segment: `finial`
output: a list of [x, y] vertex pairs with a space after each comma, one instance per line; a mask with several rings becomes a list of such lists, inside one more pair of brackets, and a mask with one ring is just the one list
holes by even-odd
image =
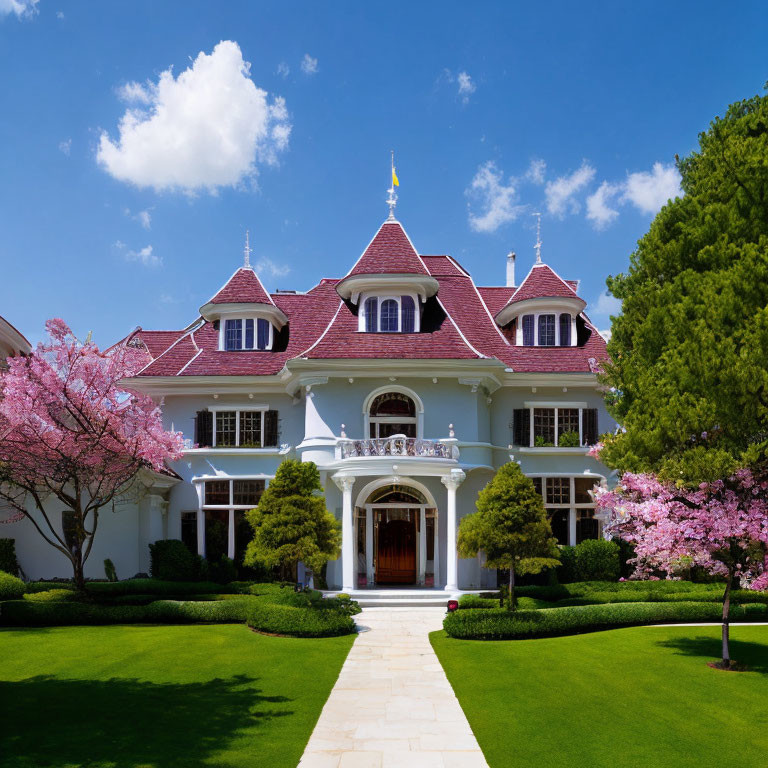
[[395, 187], [399, 185], [399, 181], [395, 171], [394, 160], [394, 153], [391, 149], [391, 185], [388, 190], [389, 196], [387, 200], [387, 203], [390, 209], [388, 219], [390, 221], [395, 221], [394, 210], [397, 203], [397, 195], [395, 192]]
[[246, 234], [244, 252], [244, 268], [251, 268], [250, 259], [250, 255], [252, 251], [249, 245], [249, 232], [250, 231], [246, 230]]
[[532, 215], [537, 217], [537, 240], [535, 244], [536, 258], [536, 264], [542, 264], [541, 255], [541, 239], [540, 235], [541, 227], [541, 213], [535, 211]]

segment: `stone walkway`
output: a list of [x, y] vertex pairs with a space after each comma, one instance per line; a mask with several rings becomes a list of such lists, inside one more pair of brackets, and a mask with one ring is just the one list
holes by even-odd
[[370, 628], [357, 637], [309, 741], [299, 766], [303, 768], [487, 768], [487, 764], [455, 695], [429, 642], [428, 633], [440, 629], [445, 612], [443, 608], [368, 608], [354, 618], [360, 627]]

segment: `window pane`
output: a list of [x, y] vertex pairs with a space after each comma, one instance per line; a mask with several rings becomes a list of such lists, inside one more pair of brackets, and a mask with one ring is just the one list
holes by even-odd
[[366, 300], [364, 307], [365, 317], [365, 324], [366, 332], [375, 332], [377, 329], [377, 319], [378, 301], [376, 297], [371, 297]]
[[412, 333], [415, 329], [415, 304], [413, 298], [409, 296], [401, 296], [402, 320], [401, 331], [407, 333]]
[[209, 481], [205, 482], [205, 505], [229, 505], [229, 481]]
[[555, 434], [555, 417], [553, 408], [534, 408], [534, 447], [541, 447], [554, 446]]
[[225, 350], [238, 350], [242, 348], [242, 320], [238, 319], [234, 320], [226, 320], [225, 325]]
[[254, 345], [254, 319], [245, 319], [245, 348], [249, 349], [253, 349]]
[[432, 517], [426, 517], [426, 560], [430, 561], [434, 561], [434, 546], [435, 524], [436, 518]]
[[562, 313], [559, 318], [560, 326], [560, 346], [570, 346], [571, 342], [571, 316], [566, 313]]
[[547, 495], [546, 500], [547, 504], [569, 504], [571, 500], [570, 497], [570, 478], [566, 477], [552, 477], [546, 479], [546, 483]]
[[580, 444], [579, 435], [579, 409], [575, 408], [560, 408], [558, 411], [558, 444], [571, 447], [575, 447]]
[[539, 346], [555, 346], [555, 315], [539, 315], [539, 333], [538, 342]]
[[565, 509], [547, 509], [552, 530], [553, 536], [557, 539], [557, 543], [563, 545], [567, 545], [569, 540], [569, 510]]
[[415, 417], [415, 403], [411, 398], [404, 394], [396, 392], [390, 392], [377, 396], [371, 405], [370, 412], [370, 416], [402, 416]]
[[534, 477], [532, 479], [535, 490], [539, 495], [542, 495], [542, 477]]
[[210, 562], [216, 561], [227, 555], [228, 549], [229, 514], [228, 510], [209, 510], [205, 512], [205, 541], [206, 559]]
[[240, 430], [239, 445], [242, 447], [262, 447], [261, 436], [262, 413], [259, 411], [244, 411], [240, 413]]
[[233, 490], [233, 501], [234, 505], [247, 505], [253, 507], [257, 506], [265, 486], [265, 480], [235, 480]]
[[234, 446], [236, 435], [236, 411], [220, 411], [215, 414], [216, 430], [216, 446]]
[[523, 341], [523, 346], [534, 346], [534, 315], [524, 315], [522, 319]]
[[391, 299], [383, 301], [381, 308], [381, 313], [380, 330], [383, 332], [397, 332], [398, 328], [398, 306], [397, 301]]
[[576, 535], [576, 542], [577, 544], [586, 539], [598, 539], [598, 522], [594, 517], [594, 510], [577, 510]]
[[197, 554], [198, 545], [197, 538], [197, 513], [192, 511], [188, 511], [181, 514], [181, 540], [193, 554]]
[[266, 349], [269, 345], [269, 322], [265, 319], [259, 318], [257, 322], [257, 348], [261, 350]]
[[404, 435], [407, 437], [416, 437], [416, 427], [415, 423], [378, 423], [378, 437], [382, 438], [389, 437], [393, 435]]
[[575, 487], [575, 502], [580, 504], [583, 503], [593, 503], [593, 500], [590, 495], [589, 492], [593, 490], [598, 481], [596, 478], [581, 478], [577, 477], [574, 479]]

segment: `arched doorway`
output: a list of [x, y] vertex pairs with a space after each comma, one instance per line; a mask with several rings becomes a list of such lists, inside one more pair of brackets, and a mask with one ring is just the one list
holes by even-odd
[[[370, 574], [377, 585], [407, 585], [424, 584], [426, 580], [434, 583], [434, 576], [427, 578], [428, 562], [435, 563], [436, 535], [436, 510], [426, 495], [416, 488], [402, 484], [388, 484], [373, 490], [369, 495], [358, 518], [358, 554], [370, 563]], [[360, 552], [363, 545], [367, 551]]]

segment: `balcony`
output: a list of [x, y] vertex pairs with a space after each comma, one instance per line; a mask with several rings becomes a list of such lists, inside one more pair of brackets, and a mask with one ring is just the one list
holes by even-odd
[[355, 459], [371, 457], [397, 458], [401, 457], [456, 460], [459, 456], [459, 450], [453, 439], [443, 440], [432, 440], [406, 437], [405, 435], [394, 435], [386, 438], [352, 439], [341, 439], [340, 444], [340, 459]]

